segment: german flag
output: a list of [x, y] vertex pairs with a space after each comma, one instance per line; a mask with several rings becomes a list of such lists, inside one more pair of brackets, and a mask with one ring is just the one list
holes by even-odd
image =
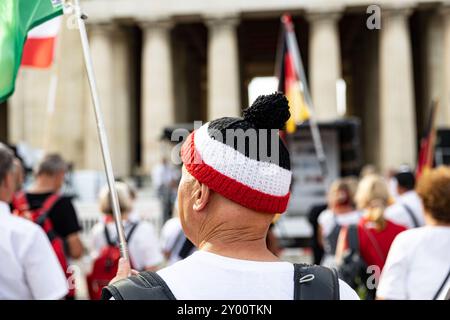
[[434, 155], [436, 136], [436, 131], [435, 122], [438, 105], [437, 101], [433, 101], [430, 110], [428, 121], [422, 138], [420, 144], [420, 149], [419, 153], [417, 166], [416, 171], [416, 178], [418, 178], [425, 172], [433, 167], [434, 159]]
[[[296, 42], [294, 27], [290, 15], [283, 15], [282, 20], [282, 33], [279, 41], [277, 63], [277, 75], [279, 80], [278, 91], [283, 92], [289, 101], [291, 116], [286, 125], [286, 130], [289, 134], [295, 132], [297, 125], [309, 119], [311, 115], [310, 111], [310, 107], [307, 102], [308, 100], [306, 97], [308, 88], [304, 76], [303, 65], [301, 59]], [[297, 62], [301, 65], [296, 66]], [[291, 43], [295, 40], [295, 44]]]

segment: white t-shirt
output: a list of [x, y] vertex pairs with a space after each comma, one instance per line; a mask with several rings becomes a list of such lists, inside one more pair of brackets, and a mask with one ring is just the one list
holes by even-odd
[[357, 224], [362, 215], [361, 211], [353, 211], [348, 213], [342, 214], [335, 214], [330, 210], [327, 209], [320, 214], [318, 220], [320, 226], [322, 231], [322, 237], [326, 237], [332, 232], [336, 225], [336, 223], [341, 226], [348, 226], [353, 224]]
[[[182, 228], [180, 220], [177, 216], [168, 220], [164, 225], [161, 231], [161, 247], [162, 251], [167, 252], [171, 252], [166, 265], [170, 265], [180, 260], [179, 252], [184, 244], [186, 238], [182, 232]], [[192, 252], [196, 250], [193, 248]]]
[[404, 205], [408, 206], [416, 218], [416, 219], [420, 226], [424, 226], [425, 222], [423, 208], [421, 200], [417, 193], [414, 191], [408, 191], [397, 198], [395, 203], [386, 209], [385, 214], [385, 218], [397, 224], [404, 226], [409, 229], [414, 227], [413, 221], [410, 215], [407, 211]]
[[[145, 221], [140, 221], [134, 231], [128, 244], [129, 255], [134, 269], [141, 271], [148, 267], [156, 266], [164, 261], [159, 249], [159, 245], [154, 228], [151, 224]], [[104, 232], [105, 224], [104, 222], [99, 222], [92, 228], [92, 246], [94, 250], [93, 257], [95, 259], [103, 248], [107, 245], [107, 243]], [[108, 232], [113, 242], [117, 239], [117, 234], [114, 222], [107, 223]], [[125, 221], [124, 226], [125, 235], [128, 236], [132, 226], [132, 223]]]
[[64, 298], [68, 291], [68, 284], [65, 275], [46, 235], [40, 227], [32, 222], [12, 215], [8, 205], [4, 202], [0, 202], [0, 300], [6, 299], [11, 300], [51, 300]]
[[152, 177], [153, 185], [156, 190], [162, 186], [169, 187], [170, 187], [171, 183], [179, 178], [179, 170], [178, 170], [173, 166], [169, 164], [162, 164], [162, 163], [155, 166], [152, 172]]
[[[410, 229], [398, 235], [391, 246], [380, 280], [377, 290], [377, 295], [386, 299], [432, 299], [443, 282], [450, 268], [450, 227], [430, 226], [426, 226], [420, 228]], [[450, 279], [444, 289], [441, 299], [450, 288]]]
[[[293, 280], [294, 272], [293, 264], [286, 262], [264, 262], [234, 259], [203, 251], [197, 251], [187, 258], [157, 272], [167, 284], [176, 298], [183, 300], [233, 300], [293, 300], [294, 284]], [[342, 300], [359, 300], [357, 294], [344, 282], [340, 280], [340, 296]]]

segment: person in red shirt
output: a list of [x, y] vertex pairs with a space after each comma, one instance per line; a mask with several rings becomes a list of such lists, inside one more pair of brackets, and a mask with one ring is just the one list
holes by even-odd
[[377, 224], [364, 217], [363, 216], [358, 225], [358, 235], [360, 247], [360, 253], [367, 265], [377, 265], [382, 271], [391, 245], [397, 235], [407, 229], [384, 218], [384, 227], [379, 228]]
[[[359, 248], [359, 254], [368, 266], [378, 266], [378, 272], [374, 275], [378, 278], [382, 270], [386, 261], [387, 256], [392, 243], [398, 234], [406, 230], [405, 227], [398, 225], [384, 217], [384, 213], [386, 209], [390, 204], [391, 200], [387, 185], [384, 179], [380, 176], [372, 174], [365, 177], [360, 181], [355, 197], [355, 201], [359, 209], [363, 211], [363, 215], [356, 227], [358, 236]], [[348, 233], [349, 227], [342, 229], [338, 242], [336, 254], [338, 261], [342, 258], [348, 248]]]

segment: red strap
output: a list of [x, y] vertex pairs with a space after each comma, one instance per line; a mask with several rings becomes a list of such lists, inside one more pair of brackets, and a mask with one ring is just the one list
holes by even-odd
[[58, 193], [53, 193], [55, 194], [51, 194], [44, 202], [41, 208], [39, 209], [38, 210], [38, 216], [40, 216], [49, 212], [57, 201], [59, 200], [60, 196]]
[[22, 214], [24, 212], [29, 211], [29, 204], [26, 195], [26, 193], [22, 191], [18, 192], [14, 195], [12, 203], [15, 210], [17, 210], [18, 215]]

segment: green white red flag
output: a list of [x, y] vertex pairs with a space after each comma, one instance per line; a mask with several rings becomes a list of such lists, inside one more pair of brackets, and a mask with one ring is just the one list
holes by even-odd
[[0, 102], [5, 101], [14, 91], [15, 82], [19, 68], [21, 64], [24, 46], [29, 31], [35, 27], [45, 22], [62, 14], [63, 12], [63, 5], [61, 0], [1, 0], [0, 3]]

